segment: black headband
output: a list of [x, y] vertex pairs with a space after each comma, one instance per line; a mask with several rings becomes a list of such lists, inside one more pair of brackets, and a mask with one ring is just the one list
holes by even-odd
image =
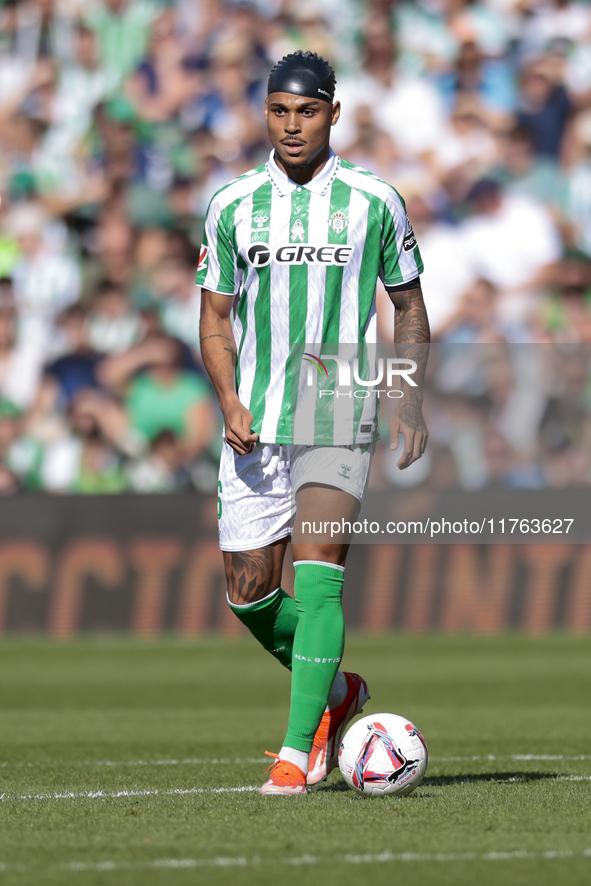
[[315, 53], [299, 51], [289, 54], [279, 61], [269, 76], [268, 87], [268, 94], [280, 92], [316, 98], [331, 104], [333, 103], [336, 81], [333, 69], [325, 59]]

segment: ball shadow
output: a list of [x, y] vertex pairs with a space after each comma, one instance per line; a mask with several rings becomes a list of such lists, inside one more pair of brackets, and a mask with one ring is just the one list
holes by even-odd
[[[467, 784], [480, 783], [522, 784], [534, 781], [557, 779], [562, 773], [533, 771], [526, 772], [522, 771], [503, 772], [448, 775], [425, 777], [419, 787], [440, 787]], [[315, 792], [330, 793], [343, 792], [351, 790], [344, 780], [328, 784], [320, 784], [314, 788]], [[413, 794], [408, 797], [412, 799], [422, 795]]]

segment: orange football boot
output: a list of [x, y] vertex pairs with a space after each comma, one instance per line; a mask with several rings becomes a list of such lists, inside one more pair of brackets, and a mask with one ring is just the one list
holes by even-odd
[[346, 697], [342, 703], [324, 713], [315, 736], [309, 759], [309, 770], [306, 781], [307, 785], [313, 785], [325, 779], [328, 775], [338, 764], [338, 754], [342, 736], [347, 726], [354, 716], [362, 712], [364, 705], [370, 697], [367, 684], [358, 674], [343, 672], [349, 687]]
[[260, 790], [261, 796], [282, 796], [307, 795], [306, 782], [306, 774], [295, 764], [285, 760], [281, 760], [277, 754], [265, 751], [265, 754], [275, 758], [276, 762], [272, 764], [267, 771], [271, 770], [271, 775]]

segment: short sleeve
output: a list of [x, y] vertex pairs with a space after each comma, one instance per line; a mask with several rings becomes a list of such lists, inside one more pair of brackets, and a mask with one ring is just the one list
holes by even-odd
[[234, 245], [233, 239], [227, 229], [226, 213], [221, 210], [215, 198], [208, 208], [202, 244], [200, 250], [196, 283], [208, 290], [234, 296], [239, 289], [242, 273], [237, 266], [237, 257]]
[[415, 236], [403, 202], [397, 192], [393, 190], [384, 203], [384, 219], [382, 239], [382, 249], [380, 267], [380, 277], [385, 286], [396, 286], [410, 281], [419, 276], [424, 268]]

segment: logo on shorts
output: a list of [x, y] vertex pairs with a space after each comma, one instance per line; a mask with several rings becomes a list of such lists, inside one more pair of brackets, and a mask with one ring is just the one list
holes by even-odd
[[330, 227], [338, 234], [345, 230], [348, 224], [348, 220], [344, 212], [340, 211], [335, 211], [332, 215], [329, 221]]
[[341, 464], [341, 471], [337, 472], [337, 474], [345, 479], [350, 480], [350, 471], [352, 470], [352, 466]]

